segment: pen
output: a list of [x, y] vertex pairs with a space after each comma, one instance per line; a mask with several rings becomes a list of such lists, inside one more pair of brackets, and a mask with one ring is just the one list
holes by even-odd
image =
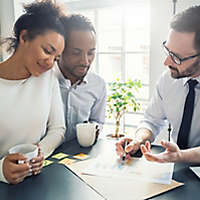
[[170, 138], [171, 128], [171, 124], [169, 122], [168, 127], [168, 140], [170, 143]]
[[122, 158], [123, 163], [126, 159], [126, 154], [125, 149], [128, 144], [128, 140], [126, 140], [124, 146], [124, 151], [122, 157]]

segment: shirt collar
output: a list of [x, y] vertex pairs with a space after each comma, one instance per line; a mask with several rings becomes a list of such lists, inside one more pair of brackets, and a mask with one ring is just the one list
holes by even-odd
[[199, 81], [197, 82], [200, 83], [200, 76], [194, 78], [188, 77], [183, 78], [183, 84], [184, 86], [188, 83], [186, 82], [191, 79]]
[[86, 84], [88, 83], [88, 74], [85, 75], [87, 76], [83, 76], [85, 77], [81, 80], [78, 80], [77, 83], [77, 85], [79, 85], [83, 83]]

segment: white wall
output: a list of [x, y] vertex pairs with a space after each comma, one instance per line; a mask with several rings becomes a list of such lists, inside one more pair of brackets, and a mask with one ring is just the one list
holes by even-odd
[[[0, 36], [2, 38], [6, 38], [12, 35], [12, 32], [14, 24], [16, 20], [23, 12], [23, 4], [32, 2], [34, 0], [0, 0], [0, 31], [1, 29]], [[5, 60], [9, 55], [4, 49], [3, 52], [3, 59]]]
[[[0, 3], [0, 26], [1, 34], [0, 36], [3, 38], [9, 37], [11, 35], [12, 31], [12, 29], [14, 21], [14, 5], [13, 1], [15, 0], [1, 0]], [[3, 59], [5, 59], [8, 55], [8, 54], [3, 51]]]

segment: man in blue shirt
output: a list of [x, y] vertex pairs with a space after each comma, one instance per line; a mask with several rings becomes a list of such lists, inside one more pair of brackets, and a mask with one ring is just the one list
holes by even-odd
[[90, 68], [95, 56], [96, 46], [96, 33], [94, 28], [91, 22], [85, 17], [81, 15], [72, 15], [67, 17], [63, 17], [63, 23], [65, 27], [66, 32], [65, 41], [65, 48], [57, 64], [56, 69], [56, 73], [59, 80], [62, 97], [64, 105], [66, 124], [67, 130], [65, 135], [66, 141], [76, 138], [76, 124], [81, 123], [85, 121], [92, 123], [97, 123], [101, 131], [105, 119], [106, 93], [106, 85], [103, 79], [95, 73], [89, 72]]

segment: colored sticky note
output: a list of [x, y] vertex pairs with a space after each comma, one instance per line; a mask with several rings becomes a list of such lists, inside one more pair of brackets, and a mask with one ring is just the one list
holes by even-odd
[[70, 155], [63, 153], [58, 153], [54, 155], [53, 154], [52, 158], [59, 159], [65, 158], [66, 157]]
[[44, 160], [43, 163], [43, 167], [45, 167], [53, 163], [53, 161], [48, 160]]
[[59, 164], [69, 165], [75, 162], [75, 160], [67, 158], [64, 159], [60, 161], [59, 160]]
[[89, 155], [82, 153], [78, 154], [73, 156], [74, 158], [83, 160], [89, 158]]

